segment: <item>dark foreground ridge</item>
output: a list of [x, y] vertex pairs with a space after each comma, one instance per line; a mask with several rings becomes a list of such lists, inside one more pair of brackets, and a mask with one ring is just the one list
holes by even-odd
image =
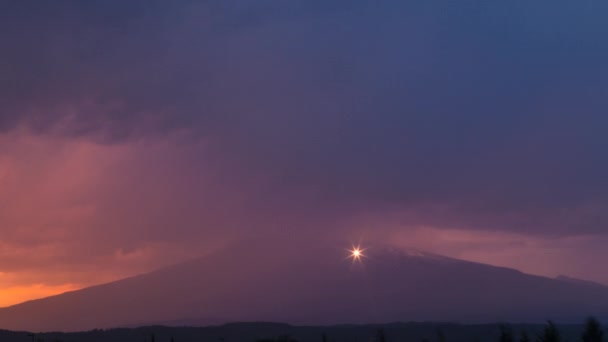
[[0, 330], [0, 342], [409, 342], [576, 342], [602, 342], [602, 327], [598, 321], [590, 320], [585, 324], [554, 325], [550, 322], [546, 324], [484, 324], [468, 325], [448, 323], [422, 323], [418, 322], [359, 325], [309, 326], [297, 326], [279, 323], [256, 322], [252, 323], [234, 323], [216, 326], [198, 327], [180, 327], [152, 326], [133, 328], [122, 328], [102, 330], [98, 329], [85, 332], [62, 333], [54, 332], [33, 334], [26, 332], [19, 332]]

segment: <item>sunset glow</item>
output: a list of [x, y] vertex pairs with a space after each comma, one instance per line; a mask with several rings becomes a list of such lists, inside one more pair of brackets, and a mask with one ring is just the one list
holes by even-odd
[[[0, 1], [3, 53], [0, 65], [0, 248], [0, 341], [30, 341], [25, 334], [12, 338], [2, 331], [77, 331], [165, 323], [209, 325], [256, 321], [322, 326], [361, 323], [437, 321], [467, 323], [536, 322], [577, 323], [591, 314], [608, 323], [608, 294], [608, 270], [599, 261], [608, 259], [608, 134], [608, 96], [607, 1], [468, 1], [284, 1], [280, 0], [178, 1], [20, 1]], [[157, 340], [185, 342], [202, 339], [162, 333]], [[409, 338], [386, 331], [389, 340], [416, 341], [428, 335]], [[284, 336], [278, 333], [243, 336], [243, 341]], [[348, 341], [354, 338], [328, 334], [328, 341]], [[472, 337], [447, 336], [448, 341], [474, 341]], [[151, 338], [142, 336], [106, 340], [113, 342]], [[579, 333], [562, 340], [580, 341]], [[35, 337], [51, 342], [56, 336]], [[62, 341], [81, 341], [63, 336]]]
[[75, 284], [66, 284], [50, 286], [43, 284], [32, 284], [34, 285], [7, 287], [9, 288], [0, 288], [0, 307], [7, 307], [16, 304], [35, 299], [56, 295], [63, 293], [80, 289], [82, 287]]

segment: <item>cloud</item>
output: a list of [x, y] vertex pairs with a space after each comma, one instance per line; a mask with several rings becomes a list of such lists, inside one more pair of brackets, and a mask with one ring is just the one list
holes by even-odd
[[[363, 0], [162, 2], [140, 0], [38, 3], [22, 1], [3, 4], [0, 34], [6, 52], [0, 59], [0, 133], [0, 200], [3, 243], [0, 247], [0, 270], [22, 271], [29, 284], [47, 268], [80, 284], [131, 274], [193, 256], [230, 238], [246, 236], [307, 240], [359, 234], [385, 236], [431, 226], [437, 237], [466, 232], [473, 243], [494, 246], [484, 234], [495, 236], [510, 251], [519, 251], [508, 236], [544, 241], [606, 235], [608, 193], [605, 125], [608, 49], [603, 42], [608, 27], [601, 13], [606, 5], [595, 1], [567, 2], [454, 3], [447, 1], [408, 2], [388, 0], [371, 3]], [[509, 258], [494, 258], [492, 253], [468, 254], [448, 247], [457, 243], [450, 240], [436, 252], [507, 263]], [[97, 262], [109, 270], [95, 279], [86, 268]]]
[[160, 139], [118, 144], [101, 144], [82, 139], [58, 138], [17, 132], [2, 136], [2, 158], [0, 162], [0, 183], [3, 190], [0, 194], [2, 237], [0, 244], [0, 272], [11, 273], [13, 281], [0, 283], [0, 289], [19, 294], [19, 298], [31, 289], [33, 297], [43, 288], [49, 291], [100, 283], [148, 271], [177, 262], [204, 255], [220, 248], [230, 239], [273, 235], [289, 235], [328, 220], [334, 213], [311, 208], [306, 191], [299, 197], [284, 198], [283, 193], [267, 189], [264, 182], [251, 183], [222, 175], [208, 165], [205, 143], [173, 134]]

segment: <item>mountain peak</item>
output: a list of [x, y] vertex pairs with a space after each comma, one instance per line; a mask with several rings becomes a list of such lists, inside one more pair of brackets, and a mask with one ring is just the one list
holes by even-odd
[[14, 306], [0, 310], [2, 328], [39, 331], [58, 330], [69, 331], [139, 325], [160, 322], [196, 322], [200, 324], [214, 324], [241, 321], [270, 321], [313, 325], [410, 321], [494, 322], [498, 321], [539, 322], [552, 319], [563, 322], [577, 321], [589, 315], [608, 319], [608, 289], [599, 286], [593, 287], [575, 282], [529, 275], [513, 270], [460, 260], [412, 249], [369, 244], [361, 261], [349, 259], [345, 248], [320, 245], [302, 249], [280, 246], [274, 248], [248, 244], [226, 249], [202, 258], [139, 276]]
[[588, 280], [585, 280], [564, 275], [558, 275], [555, 279], [566, 282], [575, 284], [584, 285], [585, 285], [598, 288], [608, 289], [608, 286], [604, 284]]

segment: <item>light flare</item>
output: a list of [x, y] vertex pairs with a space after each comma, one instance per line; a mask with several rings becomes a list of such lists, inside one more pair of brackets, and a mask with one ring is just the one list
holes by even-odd
[[361, 246], [360, 245], [354, 246], [353, 244], [352, 249], [347, 250], [350, 252], [350, 256], [349, 257], [354, 261], [352, 262], [358, 261], [360, 262], [362, 258], [366, 256], [364, 253], [365, 249], [361, 248]]

